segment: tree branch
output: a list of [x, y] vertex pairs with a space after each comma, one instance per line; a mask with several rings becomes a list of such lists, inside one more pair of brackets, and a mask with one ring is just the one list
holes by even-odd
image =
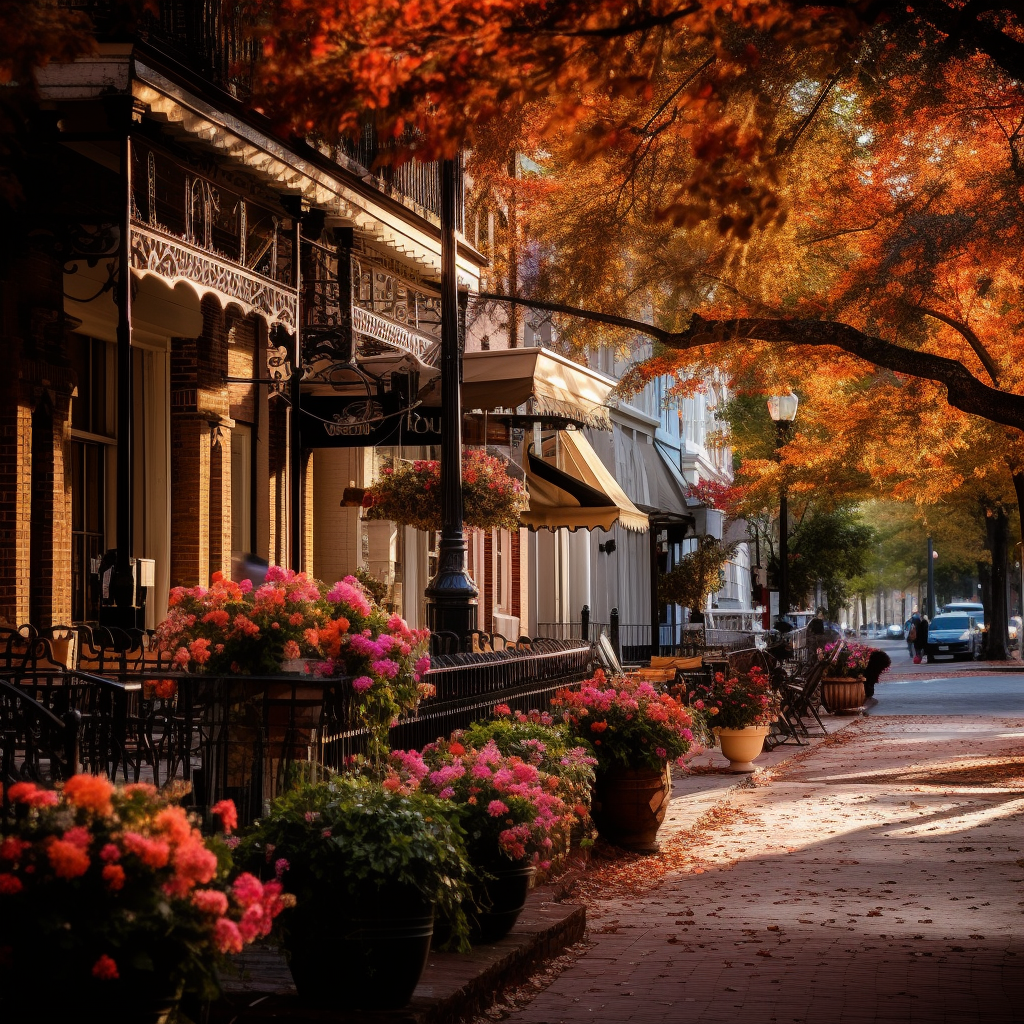
[[946, 324], [961, 334], [970, 345], [982, 363], [995, 385], [999, 386], [999, 369], [983, 344], [976, 334], [970, 327], [939, 311], [923, 306], [916, 307], [923, 313]]
[[[685, 351], [712, 345], [755, 340], [771, 344], [838, 348], [877, 366], [920, 379], [930, 380], [946, 386], [949, 405], [987, 420], [1024, 431], [1024, 397], [984, 384], [959, 361], [923, 351], [906, 348], [837, 321], [788, 318], [737, 318], [714, 321], [694, 314], [688, 329], [681, 332], [671, 332], [631, 318], [520, 296], [513, 301], [530, 307], [577, 317], [621, 328], [650, 337], [669, 348]], [[480, 293], [480, 299], [509, 302], [513, 297], [494, 293]]]

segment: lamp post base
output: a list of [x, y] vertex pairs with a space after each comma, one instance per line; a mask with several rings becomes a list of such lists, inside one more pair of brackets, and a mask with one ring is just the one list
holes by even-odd
[[425, 590], [427, 623], [429, 629], [433, 632], [443, 631], [455, 634], [460, 642], [473, 630], [477, 628], [477, 605], [478, 589], [465, 568], [467, 545], [463, 535], [442, 537], [439, 550], [438, 571]]

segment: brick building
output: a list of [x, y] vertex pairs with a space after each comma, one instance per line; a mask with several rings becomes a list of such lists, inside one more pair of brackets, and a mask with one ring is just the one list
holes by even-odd
[[[343, 414], [362, 396], [363, 415], [399, 381], [429, 379], [439, 333], [440, 243], [437, 166], [412, 163], [375, 176], [375, 140], [332, 148], [282, 138], [236, 99], [246, 47], [209, 2], [167, 4], [131, 39], [104, 36], [103, 3], [92, 4], [100, 40], [96, 55], [47, 68], [37, 77], [43, 104], [27, 143], [23, 240], [0, 266], [4, 373], [0, 378], [0, 619], [41, 625], [100, 619], [118, 584], [103, 556], [114, 548], [129, 552], [147, 599], [145, 612], [124, 610], [128, 618], [151, 626], [163, 616], [170, 586], [205, 582], [214, 570], [230, 571], [232, 552], [247, 552], [330, 580], [365, 565], [389, 582], [394, 605], [419, 621], [419, 597], [403, 600], [402, 588], [421, 591], [428, 577], [431, 540], [390, 524], [360, 523], [358, 509], [341, 507], [343, 491], [369, 483], [375, 468], [374, 447], [316, 447], [306, 435], [325, 418], [305, 411], [317, 398], [338, 402]], [[457, 266], [462, 287], [475, 290], [484, 259], [460, 237]], [[297, 415], [292, 372], [301, 372]]]

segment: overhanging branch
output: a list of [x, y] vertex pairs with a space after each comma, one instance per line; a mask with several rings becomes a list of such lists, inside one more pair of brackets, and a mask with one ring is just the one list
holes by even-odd
[[581, 318], [651, 337], [669, 348], [686, 351], [713, 345], [756, 340], [771, 344], [837, 348], [877, 366], [909, 376], [930, 380], [946, 386], [948, 404], [962, 411], [1002, 425], [1024, 430], [1024, 397], [989, 386], [977, 378], [961, 362], [928, 352], [906, 348], [837, 321], [788, 318], [741, 318], [709, 320], [695, 314], [687, 331], [673, 332], [630, 318], [542, 300], [481, 292], [480, 299], [518, 303], [533, 308]]

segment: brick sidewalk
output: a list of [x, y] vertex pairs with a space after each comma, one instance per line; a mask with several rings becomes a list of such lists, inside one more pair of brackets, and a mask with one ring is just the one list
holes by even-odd
[[662, 856], [607, 866], [586, 877], [580, 898], [586, 903], [592, 947], [530, 1002], [510, 1015], [511, 1024], [680, 1021], [803, 1024], [860, 1022], [994, 1024], [1024, 1021], [1024, 719], [967, 717], [860, 718], [810, 752], [777, 751], [786, 760], [735, 789], [709, 787], [709, 783], [732, 784], [728, 777], [693, 777], [677, 782]]

